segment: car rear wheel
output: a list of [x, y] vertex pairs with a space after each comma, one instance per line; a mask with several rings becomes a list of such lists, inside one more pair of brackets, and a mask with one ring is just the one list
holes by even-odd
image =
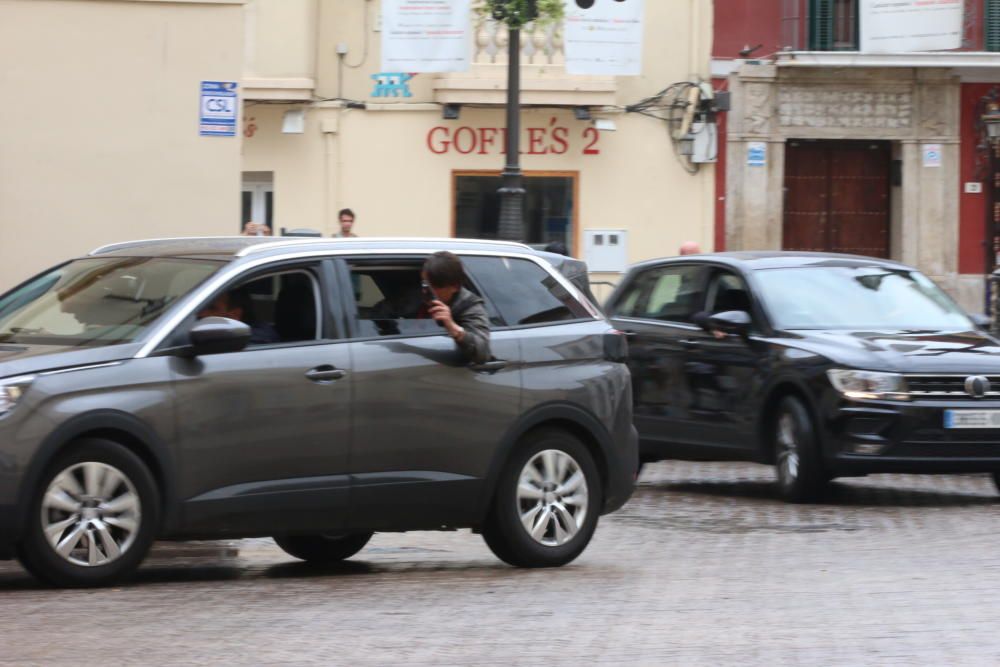
[[500, 477], [491, 511], [482, 531], [486, 543], [498, 558], [512, 565], [522, 567], [553, 567], [567, 564], [579, 556], [587, 546], [596, 528], [603, 497], [600, 476], [589, 450], [578, 439], [563, 431], [546, 429], [529, 434], [507, 464]]
[[75, 587], [107, 585], [121, 580], [135, 571], [147, 553], [156, 535], [159, 518], [159, 493], [152, 475], [141, 459], [124, 447], [113, 442], [97, 439], [81, 440], [53, 462], [42, 476], [30, 506], [27, 530], [23, 540], [18, 546], [18, 556], [23, 565], [38, 578], [53, 585]]
[[790, 502], [800, 503], [814, 501], [821, 498], [827, 486], [828, 478], [824, 472], [812, 418], [800, 399], [790, 396], [782, 399], [775, 414], [772, 436], [778, 487], [783, 498]]
[[341, 535], [277, 536], [273, 538], [279, 547], [291, 556], [310, 563], [325, 564], [337, 562], [348, 559], [363, 549], [373, 536], [372, 532]]

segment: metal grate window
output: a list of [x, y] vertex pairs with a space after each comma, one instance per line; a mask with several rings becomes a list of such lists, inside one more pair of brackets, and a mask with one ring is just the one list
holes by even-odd
[[857, 50], [859, 46], [858, 0], [810, 0], [809, 11], [809, 24], [810, 28], [809, 43], [811, 50], [825, 51], [838, 50]]
[[1000, 51], [1000, 0], [986, 0], [984, 28], [985, 35], [984, 42], [987, 51]]

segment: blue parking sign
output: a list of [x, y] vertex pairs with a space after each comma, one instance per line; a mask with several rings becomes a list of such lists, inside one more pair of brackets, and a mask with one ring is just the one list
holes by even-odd
[[201, 136], [235, 136], [238, 111], [238, 82], [201, 81], [199, 132]]

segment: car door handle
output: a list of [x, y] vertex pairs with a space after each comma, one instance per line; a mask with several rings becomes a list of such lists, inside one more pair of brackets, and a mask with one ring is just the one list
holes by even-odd
[[701, 343], [700, 341], [693, 339], [684, 339], [680, 341], [681, 346], [687, 349], [695, 349], [700, 347]]
[[494, 373], [507, 367], [507, 361], [503, 360], [493, 360], [480, 364], [470, 364], [469, 368], [475, 372], [486, 373]]
[[347, 372], [329, 365], [323, 365], [312, 369], [304, 374], [310, 380], [319, 383], [329, 383], [344, 378]]

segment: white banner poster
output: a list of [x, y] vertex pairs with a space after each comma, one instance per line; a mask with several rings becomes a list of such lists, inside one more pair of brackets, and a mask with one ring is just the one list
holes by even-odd
[[382, 72], [403, 72], [407, 73], [464, 71], [469, 68], [471, 48], [471, 0], [382, 0]]
[[565, 15], [565, 45], [566, 69], [568, 73], [582, 75], [640, 75], [642, 68], [642, 55], [644, 16], [644, 0], [566, 0]]
[[964, 0], [861, 0], [860, 28], [861, 38], [861, 51], [869, 53], [905, 52], [944, 50], [961, 48], [964, 11]]

